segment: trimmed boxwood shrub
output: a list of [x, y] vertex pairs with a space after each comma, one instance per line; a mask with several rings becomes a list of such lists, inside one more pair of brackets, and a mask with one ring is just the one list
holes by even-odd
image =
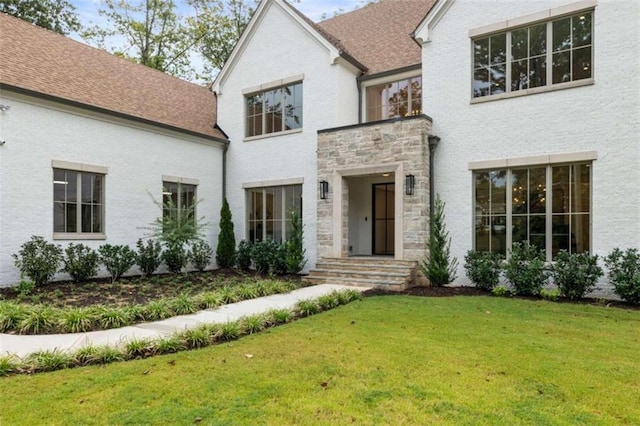
[[476, 287], [486, 290], [491, 290], [499, 284], [500, 275], [502, 267], [503, 256], [497, 253], [485, 252], [481, 252], [470, 250], [465, 257], [465, 268], [468, 278], [473, 282]]
[[566, 250], [561, 250], [556, 256], [552, 271], [554, 281], [560, 291], [561, 295], [573, 300], [581, 298], [587, 293], [595, 289], [597, 281], [603, 274], [602, 268], [598, 266], [598, 255], [591, 256], [588, 252], [569, 254]]
[[514, 288], [517, 295], [539, 295], [541, 290], [547, 281], [548, 275], [544, 269], [545, 257], [544, 251], [527, 242], [517, 242], [512, 245], [509, 258], [506, 264], [505, 271], [505, 276]]
[[608, 276], [610, 281], [614, 288], [615, 293], [628, 303], [640, 304], [640, 254], [638, 249], [632, 248], [623, 251], [616, 247], [605, 259], [605, 264], [608, 270]]
[[99, 257], [97, 252], [84, 244], [78, 244], [70, 243], [64, 252], [63, 264], [64, 264], [62, 271], [68, 273], [72, 277], [75, 282], [81, 282], [93, 277], [97, 274], [99, 266]]
[[49, 282], [55, 275], [59, 269], [62, 262], [62, 251], [61, 246], [46, 242], [41, 236], [32, 236], [31, 239], [22, 245], [20, 250], [17, 254], [13, 254], [15, 261], [15, 265], [20, 271], [22, 276], [30, 278], [37, 286], [41, 286]]

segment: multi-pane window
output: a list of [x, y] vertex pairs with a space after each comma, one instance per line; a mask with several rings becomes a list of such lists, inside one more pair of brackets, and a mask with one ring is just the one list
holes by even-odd
[[101, 174], [60, 169], [53, 169], [54, 228], [54, 233], [104, 234], [104, 175]]
[[473, 40], [474, 59], [473, 72], [473, 97], [481, 97], [592, 78], [592, 42], [593, 34], [592, 25], [593, 11], [586, 11], [578, 14], [551, 21], [520, 28]]
[[505, 255], [513, 242], [527, 241], [546, 251], [549, 261], [561, 250], [577, 253], [588, 251], [590, 246], [590, 219], [591, 163], [574, 163], [574, 164], [540, 166], [533, 167], [479, 171], [474, 173], [475, 211], [475, 250], [496, 252]]
[[366, 90], [366, 113], [368, 122], [413, 115], [418, 115], [422, 113], [422, 91], [421, 76], [415, 76], [410, 78], [368, 87]]
[[262, 241], [268, 239], [272, 239], [278, 242], [286, 241], [291, 231], [291, 212], [302, 213], [302, 185], [291, 185], [285, 186], [255, 188], [247, 190], [248, 224], [248, 239], [252, 242]]
[[254, 94], [246, 97], [246, 136], [248, 137], [268, 134], [302, 128], [303, 116], [303, 91], [302, 82], [289, 85]]
[[188, 215], [195, 218], [196, 190], [196, 185], [171, 182], [163, 182], [163, 217], [166, 218], [170, 217], [176, 219], [184, 217]]

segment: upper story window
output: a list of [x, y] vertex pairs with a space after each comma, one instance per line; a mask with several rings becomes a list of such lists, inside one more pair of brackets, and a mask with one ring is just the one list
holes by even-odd
[[84, 235], [104, 234], [104, 174], [53, 168], [53, 206], [54, 238], [73, 238]]
[[542, 23], [538, 22], [529, 26], [516, 28], [473, 40], [474, 59], [473, 64], [473, 97], [476, 98], [588, 79], [592, 78], [593, 32], [592, 23], [594, 11], [584, 11], [579, 13]]
[[366, 89], [366, 121], [370, 122], [392, 118], [422, 114], [422, 85], [420, 76], [400, 80], [371, 86]]
[[248, 137], [264, 135], [302, 128], [303, 118], [303, 91], [302, 82], [291, 84], [249, 95], [246, 98], [246, 136]]

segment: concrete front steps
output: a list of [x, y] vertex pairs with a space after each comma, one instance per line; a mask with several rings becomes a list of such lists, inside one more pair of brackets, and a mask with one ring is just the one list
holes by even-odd
[[317, 263], [316, 268], [311, 270], [304, 280], [311, 284], [330, 284], [377, 288], [395, 291], [400, 291], [414, 285], [418, 266], [416, 261], [406, 261], [383, 257], [349, 257], [345, 258], [323, 258]]

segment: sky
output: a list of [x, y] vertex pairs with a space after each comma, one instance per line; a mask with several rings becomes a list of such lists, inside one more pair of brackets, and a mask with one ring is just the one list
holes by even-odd
[[[361, 5], [361, 2], [357, 0], [302, 0], [294, 6], [314, 21], [320, 21], [324, 13], [328, 17], [333, 16], [334, 12], [342, 9], [345, 13]], [[69, 0], [76, 7], [78, 14], [83, 25], [89, 25], [90, 22], [97, 23], [102, 22], [98, 14], [98, 10], [101, 2], [100, 0]]]

